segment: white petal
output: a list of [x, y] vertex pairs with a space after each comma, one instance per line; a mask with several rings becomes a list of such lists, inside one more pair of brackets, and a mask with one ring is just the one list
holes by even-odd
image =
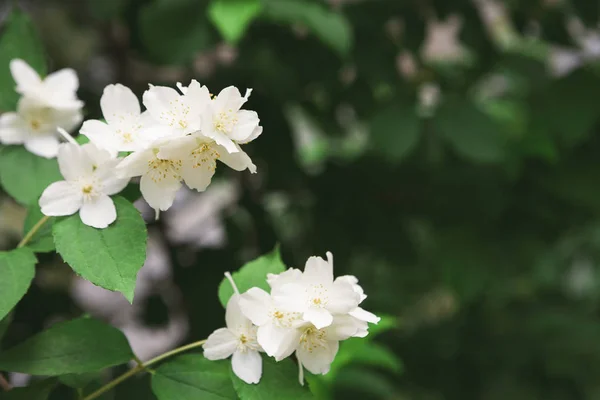
[[244, 140], [238, 140], [238, 143], [241, 144], [245, 144], [250, 142], [254, 140], [259, 137], [262, 133], [263, 131], [263, 127], [259, 125], [254, 130], [251, 135]]
[[240, 92], [235, 86], [230, 86], [225, 88], [218, 94], [217, 98], [213, 100], [213, 109], [217, 111], [217, 113], [226, 110], [231, 110], [233, 113], [239, 110], [245, 101]]
[[205, 357], [210, 360], [218, 360], [227, 358], [235, 352], [238, 342], [237, 337], [230, 331], [226, 328], [220, 328], [213, 332], [208, 338], [206, 342], [203, 346]]
[[350, 315], [360, 320], [376, 324], [382, 319], [378, 317], [374, 314], [365, 310], [360, 307], [358, 307], [353, 310], [349, 312]]
[[117, 175], [121, 177], [133, 177], [145, 175], [149, 168], [148, 164], [154, 157], [152, 149], [148, 150], [135, 152], [131, 154], [126, 157], [117, 165], [116, 170]]
[[272, 304], [271, 295], [262, 289], [255, 287], [253, 287], [240, 296], [239, 305], [244, 315], [252, 321], [252, 323], [260, 327], [261, 326], [269, 321], [269, 311]]
[[271, 323], [268, 323], [259, 327], [257, 333], [257, 341], [268, 355], [279, 361], [291, 355], [297, 347], [300, 341], [301, 331], [297, 329], [294, 329], [279, 327]]
[[110, 161], [112, 165], [116, 165], [121, 161], [113, 158], [109, 152], [101, 148], [90, 142], [80, 146], [83, 151], [92, 163], [94, 169], [101, 165], [106, 163]]
[[147, 174], [144, 174], [141, 179], [140, 184], [140, 189], [144, 198], [149, 205], [156, 210], [160, 210], [165, 211], [171, 207], [175, 198], [176, 193], [181, 186], [181, 182], [169, 176], [168, 176], [159, 183], [153, 181], [151, 177]]
[[296, 353], [299, 360], [307, 370], [314, 374], [326, 374], [330, 369], [332, 363], [339, 348], [339, 342], [335, 341], [327, 341], [325, 346], [319, 346], [312, 348], [310, 352], [302, 346], [299, 347]]
[[71, 68], [67, 68], [55, 72], [48, 75], [44, 80], [44, 86], [50, 93], [55, 92], [64, 93], [68, 96], [73, 94], [77, 91], [79, 87], [79, 83], [77, 75], [75, 71]]
[[83, 203], [79, 213], [81, 219], [84, 224], [92, 227], [102, 229], [107, 227], [115, 221], [117, 216], [115, 206], [113, 200], [107, 195], [100, 195], [92, 201], [87, 201]]
[[116, 84], [106, 86], [100, 101], [102, 111], [105, 119], [110, 125], [119, 126], [120, 122], [120, 118], [124, 115], [131, 117], [139, 116], [141, 114], [141, 110], [138, 98], [128, 87], [120, 84]]
[[209, 126], [207, 129], [205, 124], [203, 128], [203, 133], [208, 137], [212, 139], [219, 145], [223, 147], [230, 153], [235, 153], [239, 151], [239, 148], [235, 144], [228, 136], [223, 133], [216, 131], [211, 127], [209, 122]]
[[64, 129], [69, 132], [71, 132], [81, 123], [83, 119], [83, 115], [81, 110], [75, 109], [56, 109], [52, 114], [53, 122], [55, 127], [60, 127]]
[[360, 295], [355, 291], [351, 285], [343, 281], [337, 281], [330, 287], [328, 295], [329, 299], [326, 308], [336, 314], [345, 314], [358, 307], [360, 300]]
[[65, 181], [59, 181], [51, 184], [44, 190], [39, 201], [42, 213], [49, 216], [58, 216], [71, 215], [80, 209], [82, 202], [82, 194], [76, 187]]
[[226, 312], [225, 316], [226, 324], [228, 329], [235, 333], [244, 334], [251, 327], [251, 323], [247, 317], [243, 314], [239, 304], [240, 295], [234, 293], [229, 300], [226, 307]]
[[25, 125], [19, 114], [12, 112], [7, 112], [0, 115], [0, 142], [4, 144], [20, 144], [24, 142], [29, 135]]
[[94, 144], [98, 147], [107, 151], [114, 155], [118, 154], [116, 135], [112, 128], [104, 122], [97, 120], [86, 120], [83, 124], [80, 130], [80, 133], [86, 136]]
[[304, 312], [303, 316], [304, 320], [312, 323], [317, 329], [321, 329], [326, 327], [332, 324], [333, 320], [333, 316], [329, 311], [324, 308], [310, 307]]
[[190, 164], [185, 164], [182, 170], [182, 177], [189, 188], [196, 190], [200, 192], [205, 191], [210, 184], [215, 171], [216, 170], [209, 165], [194, 166]]
[[121, 178], [116, 174], [115, 169], [116, 165], [121, 161], [116, 159], [107, 161], [101, 164], [95, 172], [95, 174], [100, 181], [102, 185], [102, 192], [108, 195], [112, 195], [116, 194], [120, 192], [126, 187], [130, 180], [130, 178]]
[[46, 135], [42, 136], [31, 136], [25, 140], [25, 148], [30, 152], [39, 156], [46, 158], [53, 158], [57, 156], [59, 149], [59, 145], [60, 143], [57, 137], [53, 135]]
[[279, 307], [290, 312], [304, 312], [307, 307], [307, 303], [306, 286], [299, 283], [287, 283], [280, 286], [278, 285], [272, 288], [271, 294], [275, 303]]
[[249, 156], [237, 146], [239, 151], [235, 153], [230, 153], [224, 148], [217, 146], [220, 155], [219, 160], [224, 163], [231, 168], [237, 171], [242, 171], [246, 169], [249, 169], [251, 173], [256, 173], [256, 166], [252, 162]]
[[40, 89], [41, 79], [39, 74], [24, 61], [20, 59], [13, 59], [10, 63], [10, 70], [13, 77], [17, 85], [16, 91], [22, 94]]
[[93, 170], [93, 163], [85, 152], [81, 148], [79, 145], [68, 143], [60, 144], [58, 151], [58, 162], [61, 173], [66, 180], [70, 181], [75, 180], [82, 176], [87, 176], [92, 174]]
[[143, 94], [143, 104], [146, 106], [147, 110], [152, 116], [156, 120], [168, 125], [171, 121], [173, 117], [169, 117], [173, 108], [172, 104], [179, 101], [181, 95], [175, 90], [169, 87], [157, 86], [153, 86]]
[[306, 282], [328, 284], [333, 282], [333, 266], [327, 261], [320, 257], [316, 256], [312, 256], [307, 260], [303, 274], [303, 278]]
[[237, 114], [238, 122], [235, 126], [233, 130], [229, 135], [230, 138], [236, 141], [246, 142], [253, 134], [255, 130], [259, 125], [260, 121], [256, 112], [247, 110], [240, 110]]
[[290, 283], [301, 280], [302, 272], [298, 269], [294, 268], [290, 268], [285, 271], [279, 274], [275, 274], [267, 273], [267, 281], [271, 288], [280, 287], [285, 284]]
[[260, 355], [257, 351], [249, 350], [244, 351], [235, 351], [232, 358], [232, 367], [233, 371], [240, 379], [249, 384], [255, 384], [259, 382], [262, 375], [262, 359]]
[[347, 315], [343, 315], [339, 316], [335, 316], [333, 323], [324, 329], [326, 334], [327, 340], [341, 341], [357, 335], [358, 331], [364, 331], [368, 329], [367, 323], [351, 316]]
[[208, 88], [205, 86], [201, 86], [196, 80], [192, 80], [190, 84], [185, 93], [186, 98], [188, 103], [194, 112], [202, 113], [208, 105], [212, 102]]

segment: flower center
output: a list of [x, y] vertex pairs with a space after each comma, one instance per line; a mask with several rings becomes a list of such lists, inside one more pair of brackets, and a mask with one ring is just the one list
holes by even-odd
[[151, 179], [156, 183], [160, 183], [163, 179], [172, 178], [179, 181], [181, 178], [180, 171], [182, 167], [182, 161], [177, 159], [161, 159], [155, 158], [148, 162], [148, 173]]
[[300, 319], [300, 313], [290, 312], [283, 312], [277, 309], [272, 309], [269, 313], [270, 318], [273, 320], [274, 324], [280, 327], [289, 328], [293, 327], [295, 322]]
[[232, 111], [234, 110], [230, 109], [228, 110], [219, 112], [215, 117], [213, 121], [213, 125], [215, 130], [222, 133], [227, 134], [231, 133], [238, 122], [237, 114]]
[[97, 178], [93, 177], [82, 178], [79, 182], [80, 188], [83, 198], [84, 202], [92, 201], [101, 193], [102, 187], [100, 182]]
[[326, 336], [326, 332], [322, 329], [317, 329], [313, 326], [306, 329], [302, 334], [299, 341], [301, 346], [308, 352], [312, 352], [318, 348], [327, 346]]
[[161, 112], [160, 118], [163, 122], [172, 127], [178, 126], [179, 128], [184, 129], [188, 127], [190, 108], [180, 97], [169, 102], [170, 107], [168, 111]]
[[36, 131], [40, 129], [41, 125], [41, 123], [36, 119], [34, 119], [30, 121], [30, 125], [32, 129], [32, 130]]
[[206, 143], [202, 143], [195, 149], [191, 153], [192, 158], [194, 162], [192, 164], [193, 168], [205, 168], [210, 171], [215, 171], [216, 167], [216, 161], [220, 156], [219, 152], [212, 147], [211, 144]]
[[322, 308], [327, 306], [329, 298], [328, 297], [328, 290], [324, 285], [320, 284], [318, 285], [313, 285], [307, 289], [309, 305], [315, 307]]

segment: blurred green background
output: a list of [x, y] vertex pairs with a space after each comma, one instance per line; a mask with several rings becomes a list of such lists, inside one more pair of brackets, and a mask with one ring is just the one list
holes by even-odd
[[[50, 70], [73, 66], [79, 73], [86, 118], [100, 118], [99, 99], [105, 84], [120, 82], [141, 95], [149, 83], [174, 85], [196, 79], [216, 93], [228, 85], [254, 89], [248, 108], [258, 111], [265, 133], [246, 148], [259, 170], [255, 176], [219, 168], [213, 187], [236, 187], [233, 201], [208, 193], [192, 196], [195, 202], [210, 198], [211, 206], [184, 200], [158, 222], [150, 221], [153, 237], [160, 241], [162, 257], [171, 264], [178, 309], [190, 324], [184, 339], [199, 340], [223, 324], [223, 310], [217, 299], [217, 286], [224, 274], [280, 244], [285, 264], [300, 267], [309, 256], [333, 251], [337, 275], [356, 274], [368, 295], [364, 308], [389, 317], [372, 342], [352, 343], [343, 349], [332, 375], [309, 381], [323, 399], [472, 400], [559, 400], [600, 399], [600, 29], [600, 2], [593, 0], [205, 0], [30, 0], [17, 3], [33, 17], [45, 43]], [[66, 318], [92, 311], [73, 299], [73, 276], [55, 255], [42, 256], [36, 283], [17, 309], [3, 344], [8, 345], [42, 329], [53, 318]], [[174, 318], [156, 281], [156, 292], [138, 300], [139, 318], [149, 329], [158, 329]], [[0, 243], [7, 249], [20, 238], [25, 211], [6, 197], [0, 205]], [[146, 378], [126, 382], [110, 399], [153, 399]], [[198, 240], [198, 235], [210, 235], [215, 226], [223, 228], [216, 241]], [[116, 316], [96, 311], [98, 315], [118, 325]], [[189, 227], [175, 236], [172, 231], [187, 220]], [[58, 391], [53, 398], [66, 400], [70, 394]]]

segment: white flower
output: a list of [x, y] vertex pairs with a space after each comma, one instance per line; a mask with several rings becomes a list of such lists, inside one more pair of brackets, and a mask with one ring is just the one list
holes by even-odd
[[[205, 357], [210, 360], [218, 360], [227, 358], [232, 355], [232, 368], [234, 373], [245, 382], [250, 384], [254, 384], [259, 382], [262, 375], [262, 360], [259, 352], [261, 349], [256, 340], [256, 327], [252, 325], [251, 321], [242, 314], [239, 305], [239, 294], [234, 286], [235, 293], [230, 299], [227, 304], [225, 318], [227, 327], [218, 329], [209, 336], [205, 344], [203, 345]], [[230, 275], [227, 276], [231, 281], [233, 285]]]
[[61, 144], [58, 151], [58, 161], [60, 170], [65, 180], [53, 183], [46, 188], [39, 201], [42, 213], [49, 216], [60, 216], [71, 215], [78, 211], [81, 219], [84, 224], [97, 228], [105, 228], [115, 221], [116, 217], [115, 205], [109, 196], [117, 193], [124, 189], [129, 180], [116, 178], [114, 168], [120, 160], [111, 158], [109, 153], [99, 149], [90, 143], [82, 146], [72, 143]]
[[202, 134], [214, 140], [220, 145], [224, 147], [231, 153], [239, 151], [239, 147], [235, 146], [235, 143], [242, 144], [250, 142], [259, 136], [262, 132], [262, 128], [259, 124], [259, 119], [256, 112], [247, 110], [240, 110], [250, 95], [251, 90], [247, 91], [246, 95], [242, 97], [238, 89], [232, 86], [222, 90], [216, 98], [209, 102], [208, 107], [202, 119]]
[[[357, 306], [355, 309], [351, 310], [348, 314], [356, 318], [361, 321], [377, 324], [381, 320], [376, 315]], [[358, 278], [354, 277], [356, 276], [349, 275], [337, 277], [335, 281], [341, 281], [346, 282], [351, 285], [353, 289], [359, 296], [359, 303], [362, 303], [367, 297], [364, 293], [364, 291], [358, 283]], [[366, 336], [369, 332], [365, 329], [360, 332], [357, 336], [362, 337]]]
[[78, 110], [83, 107], [83, 102], [78, 99], [76, 93], [79, 86], [78, 78], [74, 70], [70, 69], [64, 69], [50, 74], [43, 80], [37, 72], [24, 61], [20, 59], [13, 59], [10, 63], [10, 67], [11, 73], [17, 85], [15, 90], [20, 94], [25, 97], [35, 101], [43, 106], [59, 109], [65, 109]]
[[360, 295], [355, 292], [352, 285], [344, 280], [333, 280], [333, 256], [329, 251], [327, 254], [328, 262], [319, 257], [310, 257], [307, 261], [302, 276], [294, 282], [290, 282], [273, 288], [272, 293], [275, 302], [287, 311], [302, 313], [303, 319], [315, 325], [317, 329], [324, 328], [332, 324], [334, 314], [346, 314], [355, 309], [360, 302]]
[[183, 163], [183, 158], [162, 158], [158, 157], [161, 146], [168, 142], [165, 140], [160, 140], [152, 144], [150, 148], [140, 151], [135, 152], [126, 157], [117, 167], [117, 174], [122, 177], [130, 177], [141, 176], [140, 185], [140, 189], [144, 198], [150, 206], [156, 210], [167, 210], [173, 203], [176, 193], [180, 189], [182, 177], [181, 174]]
[[85, 121], [80, 131], [84, 135], [88, 137], [90, 141], [100, 148], [104, 149], [115, 155], [119, 152], [124, 151], [129, 152], [143, 149], [160, 136], [162, 132], [152, 129], [156, 124], [147, 113], [142, 113], [138, 99], [129, 88], [120, 84], [106, 86], [100, 99], [100, 103], [105, 122], [98, 120], [91, 120]]
[[245, 316], [249, 318], [254, 324], [258, 326], [257, 335], [258, 342], [268, 355], [279, 361], [289, 356], [296, 350], [302, 333], [298, 328], [305, 324], [301, 317], [301, 313], [288, 312], [277, 305], [271, 295], [259, 288], [253, 287], [241, 295], [240, 300], [240, 307]]
[[238, 152], [230, 154], [227, 150], [210, 139], [199, 135], [190, 135], [173, 140], [161, 147], [157, 155], [159, 158], [170, 159], [177, 159], [182, 160], [181, 176], [188, 187], [200, 191], [204, 191], [210, 183], [216, 169], [216, 160], [220, 160], [233, 169], [240, 171], [248, 169], [254, 174], [256, 171], [256, 167], [246, 153], [238, 148]]
[[272, 289], [280, 287], [287, 283], [295, 282], [302, 276], [302, 272], [298, 269], [294, 268], [290, 268], [285, 271], [279, 274], [267, 273], [267, 282]]
[[61, 127], [71, 132], [82, 120], [82, 115], [80, 109], [58, 109], [47, 106], [32, 98], [22, 97], [18, 104], [17, 112], [6, 112], [0, 116], [0, 142], [4, 144], [24, 144], [25, 148], [32, 153], [45, 158], [55, 158], [58, 152], [59, 143], [57, 128]]
[[143, 102], [149, 113], [158, 123], [155, 129], [163, 132], [162, 136], [182, 136], [200, 131], [202, 115], [207, 106], [210, 102], [210, 95], [206, 86], [202, 86], [195, 80], [193, 80], [187, 88], [179, 87], [183, 94], [181, 94], [174, 89], [169, 87], [159, 86], [151, 86], [143, 95]]

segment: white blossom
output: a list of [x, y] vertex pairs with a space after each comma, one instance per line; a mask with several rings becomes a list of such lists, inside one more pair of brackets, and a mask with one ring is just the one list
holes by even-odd
[[349, 282], [342, 280], [333, 280], [333, 255], [328, 251], [326, 261], [320, 257], [311, 257], [307, 260], [304, 271], [298, 279], [273, 288], [272, 293], [275, 301], [286, 311], [302, 313], [303, 319], [315, 325], [317, 329], [325, 328], [333, 323], [333, 314], [347, 314], [356, 308], [360, 302], [360, 296]]
[[130, 179], [117, 178], [114, 169], [116, 165], [120, 160], [112, 158], [108, 152], [99, 149], [90, 143], [80, 146], [74, 143], [66, 143], [60, 145], [58, 152], [58, 161], [60, 170], [65, 180], [53, 183], [46, 188], [39, 201], [42, 213], [49, 216], [60, 216], [71, 215], [79, 211], [79, 216], [84, 224], [97, 228], [105, 228], [116, 220], [116, 208], [110, 196], [122, 191]]
[[61, 127], [69, 131], [73, 130], [82, 121], [82, 115], [80, 109], [58, 109], [47, 106], [32, 98], [22, 97], [18, 103], [17, 112], [6, 112], [0, 116], [0, 142], [4, 144], [23, 144], [28, 151], [41, 157], [50, 158], [56, 157], [60, 143], [57, 128]]
[[247, 110], [240, 109], [248, 99], [251, 93], [251, 89], [247, 91], [246, 95], [242, 97], [240, 91], [236, 88], [231, 86], [222, 90], [213, 100], [209, 102], [202, 118], [202, 134], [214, 140], [218, 144], [224, 147], [231, 153], [239, 151], [239, 147], [234, 144], [245, 144], [255, 139], [261, 134], [263, 129], [259, 124], [260, 121], [256, 112]]
[[142, 113], [138, 99], [128, 87], [118, 84], [106, 86], [100, 101], [101, 109], [106, 122], [98, 120], [89, 120], [84, 122], [80, 132], [89, 138], [91, 142], [115, 155], [122, 151], [127, 152], [142, 150], [148, 146], [166, 132], [155, 129], [157, 124], [147, 112]]
[[200, 135], [190, 135], [173, 140], [161, 147], [157, 155], [160, 159], [175, 159], [182, 160], [181, 175], [187, 186], [198, 191], [204, 191], [209, 185], [216, 170], [216, 161], [219, 160], [233, 169], [239, 171], [249, 169], [252, 173], [256, 173], [256, 167], [246, 153], [240, 149], [236, 144], [238, 151], [230, 154], [225, 148], [215, 143], [213, 140]]
[[239, 294], [234, 285], [235, 294], [229, 299], [226, 309], [226, 328], [222, 328], [218, 329], [209, 336], [205, 344], [203, 345], [205, 357], [210, 360], [218, 360], [227, 358], [232, 355], [232, 368], [234, 373], [245, 382], [249, 384], [255, 384], [259, 382], [262, 375], [262, 360], [259, 352], [261, 349], [256, 339], [256, 328], [249, 319], [244, 316], [239, 306]]

